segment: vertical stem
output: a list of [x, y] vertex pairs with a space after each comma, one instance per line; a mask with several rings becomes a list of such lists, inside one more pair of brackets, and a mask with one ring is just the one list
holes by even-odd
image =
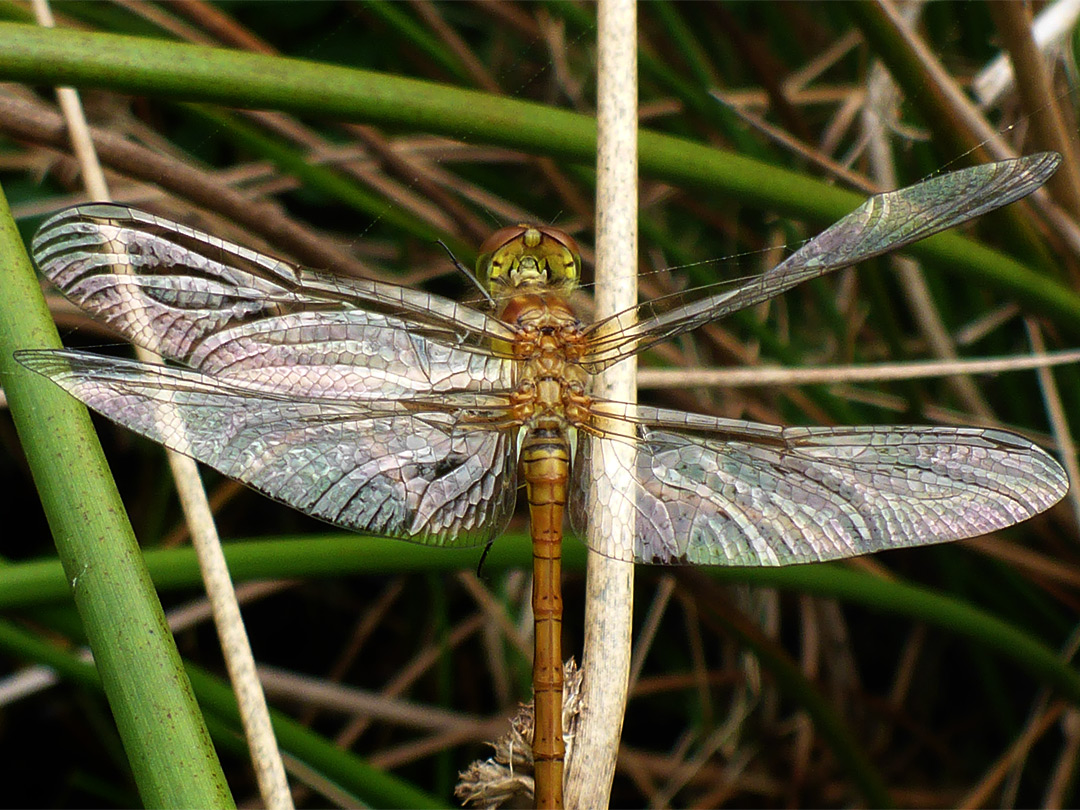
[[[598, 91], [598, 146], [596, 298], [598, 319], [633, 306], [637, 303], [637, 72], [636, 7], [633, 0], [600, 0], [598, 7], [599, 68]], [[627, 694], [631, 644], [633, 565], [590, 553], [588, 562], [583, 670], [583, 712], [579, 722], [567, 783], [568, 808], [606, 806], [614, 774]], [[636, 400], [636, 364], [630, 359], [608, 370], [595, 383], [596, 394], [628, 403]], [[612, 441], [601, 457], [614, 460], [618, 469], [604, 472], [615, 480], [633, 468], [633, 451], [626, 443]], [[631, 516], [614, 521], [630, 536], [635, 526]], [[622, 540], [629, 545], [633, 537]]]
[[[269, 810], [292, 810], [293, 802], [256, 666], [210, 505], [195, 460], [170, 450], [165, 451], [199, 563], [230, 678], [233, 685], [261, 796]], [[112, 200], [94, 145], [77, 91], [70, 87], [57, 87], [56, 92], [90, 200]], [[34, 8], [39, 24], [53, 28], [55, 23], [47, 0], [34, 0]], [[161, 357], [154, 352], [155, 347], [136, 346], [136, 357], [144, 363], [161, 363]], [[137, 297], [137, 289], [130, 292]]]
[[0, 378], [71, 589], [142, 803], [148, 807], [230, 807], [234, 803], [150, 578], [86, 409], [46, 380], [18, 365], [12, 355], [16, 349], [61, 347], [59, 339], [4, 196], [0, 188], [0, 338]]
[[1013, 63], [1017, 92], [1032, 131], [1034, 141], [1040, 148], [1059, 152], [1064, 158], [1062, 168], [1047, 181], [1047, 185], [1062, 206], [1068, 210], [1075, 219], [1080, 219], [1080, 173], [1077, 169], [1078, 165], [1075, 128], [1069, 128], [1061, 111], [1046, 60], [1034, 39], [1032, 29], [1033, 24], [1031, 6], [1026, 3], [992, 3], [987, 6]]

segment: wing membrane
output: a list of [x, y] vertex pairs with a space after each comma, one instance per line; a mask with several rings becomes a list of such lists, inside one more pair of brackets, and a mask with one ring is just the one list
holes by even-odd
[[[644, 407], [604, 403], [604, 414], [636, 423], [636, 440], [580, 434], [570, 515], [582, 537], [590, 525], [611, 526], [623, 514], [632, 515], [633, 548], [617, 546], [606, 539], [620, 532], [600, 532], [593, 549], [610, 557], [635, 562], [667, 564], [778, 565], [834, 559], [894, 548], [922, 545], [975, 536], [1018, 523], [1056, 503], [1069, 488], [1066, 474], [1048, 454], [1023, 438], [998, 430], [939, 427], [779, 427]], [[634, 445], [628, 464], [612, 467], [617, 440]]]
[[461, 390], [485, 391], [500, 390], [508, 387], [511, 375], [509, 360], [474, 352], [408, 331], [408, 325], [394, 317], [358, 310], [318, 312], [299, 312], [242, 323], [205, 337], [182, 359], [194, 369], [270, 393], [347, 400], [376, 397], [387, 399]]
[[224, 329], [298, 311], [321, 312], [350, 309], [376, 309], [392, 328], [406, 323], [411, 331], [479, 352], [491, 339], [511, 340], [514, 334], [506, 325], [484, 313], [442, 297], [372, 280], [339, 278], [313, 272], [173, 222], [121, 205], [95, 203], [66, 209], [44, 223], [33, 240], [32, 250], [39, 268], [72, 301], [137, 344], [184, 363], [204, 339]]
[[32, 244], [39, 267], [75, 303], [134, 342], [186, 365], [181, 369], [71, 352], [23, 352], [18, 361], [49, 377], [91, 407], [132, 430], [197, 459], [285, 503], [346, 528], [437, 544], [472, 545], [488, 541], [504, 528], [516, 498], [516, 438], [508, 433], [459, 430], [469, 411], [491, 414], [505, 406], [504, 392], [511, 379], [510, 362], [482, 349], [489, 337], [513, 337], [507, 328], [480, 312], [444, 299], [382, 283], [322, 276], [172, 222], [123, 206], [96, 204], [65, 210], [44, 224]]
[[664, 299], [645, 303], [593, 325], [588, 331], [591, 349], [586, 367], [595, 372], [650, 346], [696, 328], [734, 312], [766, 301], [808, 280], [897, 249], [1022, 198], [1041, 186], [1056, 170], [1062, 158], [1057, 153], [1047, 152], [955, 171], [903, 189], [876, 195], [770, 270], [739, 287], [660, 313]]
[[219, 376], [210, 376], [191, 369], [160, 366], [72, 351], [24, 351], [16, 354], [21, 364], [48, 377], [90, 407], [135, 432], [199, 460], [265, 494], [309, 514], [348, 529], [438, 545], [469, 546], [485, 543], [503, 531], [516, 501], [516, 433], [458, 430], [462, 412], [449, 406], [428, 408], [407, 399], [321, 399], [280, 395]]

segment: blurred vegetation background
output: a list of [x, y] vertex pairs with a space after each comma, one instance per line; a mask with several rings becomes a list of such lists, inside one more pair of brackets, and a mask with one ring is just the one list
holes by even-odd
[[[1073, 668], [1080, 580], [1075, 513], [1067, 501], [1047, 514], [988, 538], [785, 572], [638, 569], [635, 613], [641, 636], [613, 801], [614, 806], [1068, 806], [1075, 802], [1080, 678]], [[368, 114], [337, 115], [339, 86], [291, 104], [288, 60], [264, 79], [285, 88], [279, 109], [258, 109], [224, 71], [219, 95], [151, 66], [129, 82], [93, 72], [112, 55], [91, 40], [66, 79], [81, 86], [115, 198], [308, 266], [389, 279], [470, 301], [476, 296], [435, 241], [442, 238], [467, 265], [488, 232], [519, 221], [549, 222], [573, 234], [591, 259], [594, 179], [588, 122], [495, 103], [439, 119], [430, 100], [455, 101], [446, 86], [593, 116], [596, 60], [594, 8], [577, 2], [118, 2], [57, 3], [58, 27], [260, 52], [371, 71], [370, 86], [388, 93]], [[999, 156], [980, 124], [1018, 154], [1063, 146], [1077, 136], [1072, 23], [1049, 56], [1023, 61], [1028, 5], [945, 2], [904, 7], [906, 30], [889, 4], [650, 2], [640, 6], [641, 127], [716, 150], [707, 162], [688, 148], [681, 164], [653, 142], [642, 142], [640, 283], [643, 298], [743, 278], [768, 268], [854, 204], [830, 187], [868, 194]], [[256, 551], [235, 574], [271, 581], [245, 589], [245, 614], [258, 662], [273, 668], [270, 700], [313, 731], [447, 803], [457, 776], [530, 693], [530, 632], [523, 512], [477, 577], [478, 553], [409, 548], [345, 536], [205, 470], [222, 533], [234, 548]], [[776, 364], [791, 367], [1031, 354], [1030, 317], [1049, 348], [1074, 347], [1079, 333], [1076, 164], [1069, 151], [1048, 204], [1021, 204], [973, 224], [964, 235], [990, 249], [994, 268], [981, 275], [981, 253], [955, 241], [913, 252], [923, 265], [884, 259], [804, 285], [784, 297], [646, 353], [643, 371]], [[641, 391], [644, 401], [710, 414], [784, 424], [940, 423], [1003, 426], [1059, 448], [1035, 374], [1028, 372], [879, 383], [685, 388], [667, 381]], [[32, 657], [0, 640], [0, 658], [10, 689], [0, 711], [5, 804], [23, 806], [131, 806], [139, 802], [107, 708], [97, 690], [76, 681], [17, 691]], [[49, 213], [83, 200], [50, 92], [60, 66], [16, 61], [20, 32], [0, 30], [0, 79], [20, 80], [0, 86], [0, 179], [26, 239]], [[0, 415], [1, 595], [6, 620], [62, 651], [82, 641], [55, 565], [24, 592], [9, 584], [32, 562], [55, 556], [11, 419]], [[181, 547], [186, 535], [161, 449], [98, 419], [102, 439], [141, 545], [155, 551]], [[185, 658], [221, 675], [222, 665], [188, 557], [162, 552], [165, 608], [190, 616], [176, 639]], [[565, 650], [577, 654], [582, 637], [583, 552], [572, 537], [567, 548]], [[116, 340], [49, 290], [50, 307], [68, 345], [99, 346]], [[972, 83], [1005, 44], [1014, 49], [1025, 99], [1011, 85], [984, 102]], [[296, 797], [300, 807], [359, 800], [362, 787], [336, 794], [310, 757]], [[242, 751], [218, 741], [236, 801], [253, 796], [253, 778]], [[1067, 418], [1080, 402], [1080, 376], [1068, 366], [1054, 372]], [[0, 3], [6, 20], [29, 22], [26, 4]], [[578, 302], [589, 312], [589, 284]]]

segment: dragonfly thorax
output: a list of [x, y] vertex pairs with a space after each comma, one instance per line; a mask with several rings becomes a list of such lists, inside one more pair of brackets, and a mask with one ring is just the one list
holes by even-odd
[[511, 406], [515, 423], [531, 430], [554, 430], [565, 436], [566, 429], [579, 426], [588, 420], [592, 403], [581, 380], [544, 376], [537, 379], [525, 379], [519, 382], [511, 396]]
[[519, 294], [504, 300], [500, 313], [501, 319], [514, 327], [516, 336], [509, 349], [515, 360], [515, 389], [511, 398], [515, 423], [529, 427], [560, 428], [576, 425], [584, 419], [590, 405], [586, 392], [588, 376], [581, 363], [587, 344], [580, 321], [563, 296], [551, 292]]

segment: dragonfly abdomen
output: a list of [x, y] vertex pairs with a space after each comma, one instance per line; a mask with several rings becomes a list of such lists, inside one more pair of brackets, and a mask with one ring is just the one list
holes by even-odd
[[529, 507], [534, 559], [533, 604], [535, 627], [534, 652], [534, 697], [535, 715], [533, 748], [535, 773], [538, 784], [559, 792], [557, 796], [538, 797], [537, 806], [562, 806], [561, 793], [565, 747], [561, 735], [553, 735], [551, 729], [561, 729], [563, 678], [561, 643], [562, 615], [561, 582], [561, 547], [563, 519], [566, 507], [570, 457], [569, 444], [565, 430], [561, 425], [534, 426], [527, 432], [522, 448], [521, 457]]
[[519, 329], [512, 351], [517, 363], [516, 389], [511, 397], [514, 418], [526, 431], [520, 454], [529, 505], [534, 558], [533, 607], [535, 624], [534, 655], [534, 734], [533, 747], [537, 807], [561, 807], [565, 747], [561, 732], [563, 679], [561, 643], [562, 612], [561, 587], [561, 546], [568, 491], [570, 464], [569, 432], [589, 418], [590, 400], [586, 392], [587, 376], [580, 362], [585, 345], [580, 323], [564, 297], [557, 292], [534, 292], [517, 294], [507, 299], [499, 315]]

